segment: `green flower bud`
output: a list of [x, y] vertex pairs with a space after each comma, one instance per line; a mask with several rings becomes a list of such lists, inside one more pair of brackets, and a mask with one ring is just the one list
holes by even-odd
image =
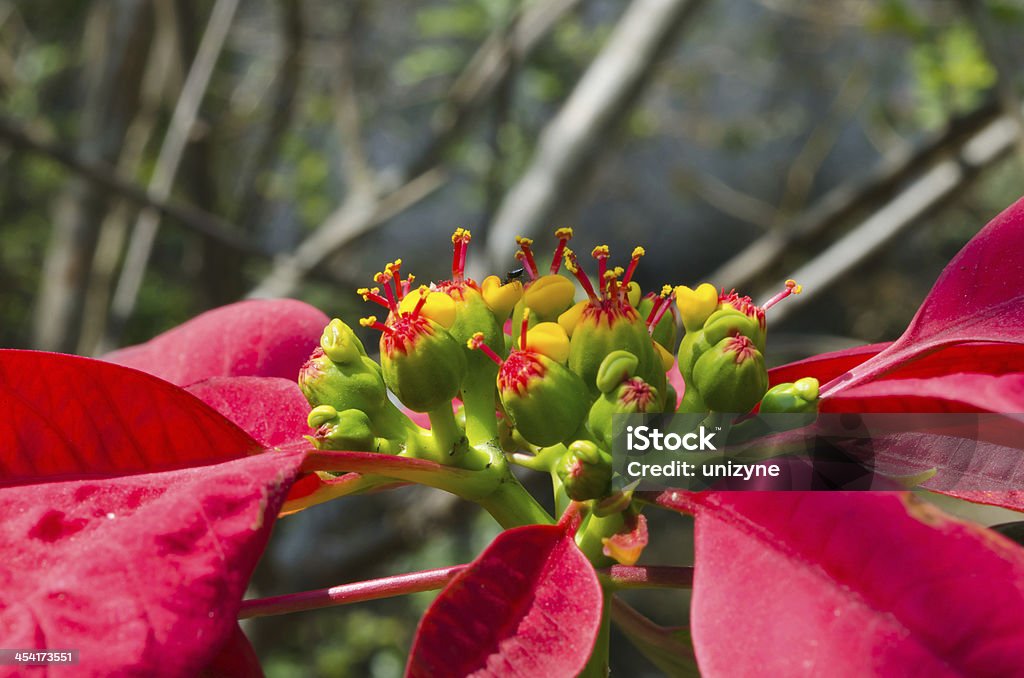
[[392, 317], [387, 325], [382, 325], [371, 317], [360, 322], [381, 329], [381, 364], [384, 382], [406, 407], [416, 412], [428, 412], [448, 403], [457, 396], [466, 372], [466, 361], [463, 349], [442, 326], [424, 316], [408, 313]]
[[814, 377], [805, 377], [793, 383], [783, 383], [771, 388], [762, 398], [760, 408], [760, 413], [802, 413], [813, 412], [817, 411], [819, 382]]
[[763, 356], [750, 338], [740, 334], [721, 340], [698, 358], [694, 366], [692, 386], [696, 388], [707, 407], [718, 412], [747, 412], [758, 403], [767, 390], [768, 378]]
[[611, 447], [613, 415], [653, 411], [660, 399], [657, 390], [641, 378], [634, 375], [638, 364], [636, 357], [626, 351], [614, 351], [604, 359], [598, 373], [597, 381], [602, 394], [591, 406], [588, 416], [588, 429], [597, 441], [606, 447]]
[[[321, 348], [317, 348], [300, 370], [297, 381], [310, 406], [329, 405], [339, 410], [358, 409], [367, 412], [376, 412], [387, 403], [387, 391], [378, 365], [359, 351], [361, 345], [349, 327], [339, 320], [333, 320], [325, 332]], [[339, 362], [331, 359], [326, 350], [344, 360]], [[353, 341], [347, 339], [335, 340], [348, 334]]]
[[481, 332], [468, 341], [469, 348], [480, 350], [500, 366], [496, 381], [501, 404], [510, 422], [521, 436], [531, 444], [543, 447], [562, 442], [576, 433], [583, 424], [589, 403], [586, 390], [578, 376], [553, 359], [529, 344], [528, 319], [529, 309], [521, 325], [520, 340], [521, 348], [514, 350], [504, 362], [486, 343]]
[[376, 436], [370, 418], [360, 410], [350, 409], [339, 412], [333, 407], [324, 405], [314, 408], [309, 415], [307, 421], [310, 427], [314, 429], [314, 435], [309, 438], [318, 449], [331, 450], [382, 452], [392, 454], [397, 451], [397, 446], [387, 440]]
[[592, 441], [578, 440], [570, 445], [556, 467], [556, 473], [561, 480], [566, 494], [575, 501], [583, 501], [602, 498], [609, 495], [611, 491], [612, 465], [611, 456], [597, 447]]
[[658, 408], [663, 405], [665, 373], [643, 318], [626, 297], [624, 285], [643, 252], [641, 248], [636, 249], [624, 280], [620, 283], [621, 268], [607, 270], [608, 247], [601, 246], [594, 249], [593, 255], [599, 262], [600, 287], [596, 292], [587, 275], [582, 272], [577, 257], [569, 248], [565, 248], [566, 267], [577, 277], [587, 294], [590, 301], [582, 307], [572, 329], [568, 364], [570, 369], [580, 376], [590, 391], [592, 398], [596, 398], [600, 392], [597, 383], [598, 372], [603, 360], [612, 352], [620, 350], [633, 354], [638, 360], [636, 374], [655, 387], [659, 395]]

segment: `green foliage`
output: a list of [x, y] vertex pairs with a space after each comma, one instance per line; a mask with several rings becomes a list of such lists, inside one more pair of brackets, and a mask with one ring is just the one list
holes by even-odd
[[911, 53], [911, 68], [915, 77], [919, 119], [927, 128], [942, 124], [952, 111], [965, 111], [979, 104], [985, 91], [995, 83], [996, 71], [987, 59], [974, 31], [965, 24], [958, 23], [939, 33], [934, 40], [916, 45]]

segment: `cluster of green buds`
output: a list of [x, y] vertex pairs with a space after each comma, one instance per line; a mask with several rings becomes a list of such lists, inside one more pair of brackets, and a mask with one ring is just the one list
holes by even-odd
[[[597, 267], [595, 285], [568, 244], [574, 235], [569, 227], [555, 231], [557, 243], [549, 268], [542, 274], [529, 238], [517, 238], [520, 269], [503, 278], [491, 275], [478, 283], [464, 274], [471, 233], [458, 228], [453, 235], [452, 278], [413, 288], [414, 276], [400, 277], [401, 260], [395, 260], [374, 276], [375, 287], [357, 290], [363, 300], [380, 306], [388, 316], [363, 318], [359, 324], [380, 331], [379, 363], [370, 358], [350, 326], [333, 319], [298, 379], [311, 406], [312, 443], [321, 448], [359, 450], [418, 457], [489, 474], [508, 467], [508, 461], [551, 473], [557, 502], [589, 502], [624, 513], [618, 524], [596, 509], [602, 525], [625, 525], [634, 508], [613, 491], [611, 456], [613, 415], [673, 411], [699, 413], [745, 413], [759, 406], [764, 412], [808, 412], [817, 408], [817, 382], [810, 378], [769, 388], [765, 361], [767, 309], [801, 288], [791, 280], [780, 293], [761, 306], [734, 292], [721, 292], [706, 283], [694, 288], [666, 285], [645, 295], [633, 278], [645, 250], [635, 247], [624, 266], [612, 266], [610, 249], [602, 244], [590, 251]], [[428, 414], [430, 429], [419, 427], [395, 403], [409, 411]], [[677, 368], [686, 387], [677, 395], [666, 376]]]

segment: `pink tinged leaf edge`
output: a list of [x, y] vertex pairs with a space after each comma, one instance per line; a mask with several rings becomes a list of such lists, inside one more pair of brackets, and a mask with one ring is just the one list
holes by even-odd
[[239, 604], [253, 569], [266, 544], [275, 516], [305, 456], [295, 452], [258, 455], [209, 466], [102, 480], [84, 480], [0, 489], [0, 591], [0, 645], [7, 647], [72, 647], [80, 650], [81, 664], [75, 667], [75, 675], [196, 675], [216, 659], [236, 632]]
[[586, 665], [599, 630], [603, 603], [601, 588], [594, 570], [564, 527], [553, 525], [531, 525], [502, 532], [486, 550], [442, 591], [420, 622], [407, 669], [406, 676], [463, 675], [492, 676], [574, 676]]
[[303, 364], [317, 346], [328, 317], [317, 309], [300, 301], [288, 299], [254, 299], [235, 303], [208, 311], [142, 344], [117, 350], [104, 356], [105, 360], [145, 371], [182, 386], [215, 377], [253, 376], [276, 377], [295, 380]]
[[1011, 675], [1024, 665], [1024, 548], [984, 528], [954, 519], [904, 493], [784, 493], [728, 492], [693, 494], [668, 490], [654, 500], [663, 506], [696, 514], [696, 556], [692, 620], [694, 641], [701, 670], [705, 675], [881, 675]]
[[988, 342], [1024, 344], [1024, 246], [1024, 199], [1020, 199], [993, 219], [947, 265], [903, 335], [884, 351], [822, 387], [823, 396], [869, 381], [908, 361], [943, 347], [964, 342]]

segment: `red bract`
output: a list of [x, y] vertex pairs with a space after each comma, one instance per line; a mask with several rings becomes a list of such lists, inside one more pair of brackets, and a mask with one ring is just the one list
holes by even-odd
[[[904, 334], [892, 344], [879, 344], [826, 354], [770, 371], [772, 385], [814, 375], [822, 383], [820, 409], [824, 412], [991, 412], [1024, 413], [1024, 246], [1024, 200], [1020, 200], [989, 223], [947, 266]], [[957, 441], [926, 436], [907, 436], [899, 448], [899, 460], [920, 472], [939, 465], [944, 445], [957, 445]], [[1024, 509], [1024, 491], [947, 491], [960, 498], [1017, 509]], [[1003, 469], [999, 472], [1009, 482], [1024, 469]], [[979, 447], [976, 455], [984, 457], [984, 448]]]
[[839, 396], [843, 392], [887, 374], [913, 360], [947, 347], [972, 342], [990, 342], [1013, 346], [1024, 352], [1024, 246], [1024, 198], [996, 217], [970, 241], [947, 266], [903, 335], [883, 350], [823, 386], [822, 395], [826, 398]]
[[302, 440], [303, 436], [310, 433], [307, 418], [310, 408], [294, 379], [290, 380], [271, 377], [216, 377], [187, 386], [187, 390], [244, 430], [264, 447], [276, 447]]
[[158, 336], [146, 343], [112, 352], [104, 356], [106, 360], [145, 371], [182, 386], [213, 377], [250, 376], [277, 377], [295, 380], [299, 370], [315, 346], [328, 319], [322, 312], [304, 303], [292, 300], [249, 300], [212, 310]]
[[694, 642], [703, 675], [711, 676], [758, 675], [812, 676], [915, 675], [1010, 675], [1020, 672], [1024, 632], [1024, 549], [988, 530], [953, 519], [903, 493], [783, 493], [727, 492], [696, 494], [665, 492], [656, 498], [658, 505], [696, 514], [696, 563], [691, 619]]
[[504, 531], [477, 559], [445, 588], [421, 620], [406, 674], [414, 677], [447, 676], [574, 676], [587, 664], [601, 621], [602, 595], [595, 571], [562, 525], [533, 525]]
[[0, 409], [5, 414], [0, 421], [0, 486], [88, 475], [108, 475], [173, 469], [219, 462], [257, 452], [261, 447], [241, 430], [194, 397], [172, 385], [144, 373], [95, 360], [66, 355], [28, 351], [1, 350], [0, 357]]
[[278, 510], [302, 460], [303, 454], [264, 454], [208, 466], [125, 477], [19, 486], [0, 490], [0, 638], [3, 647], [80, 649], [81, 664], [56, 675], [195, 675], [212, 661], [237, 628], [236, 615], [251, 573], [263, 549]]

